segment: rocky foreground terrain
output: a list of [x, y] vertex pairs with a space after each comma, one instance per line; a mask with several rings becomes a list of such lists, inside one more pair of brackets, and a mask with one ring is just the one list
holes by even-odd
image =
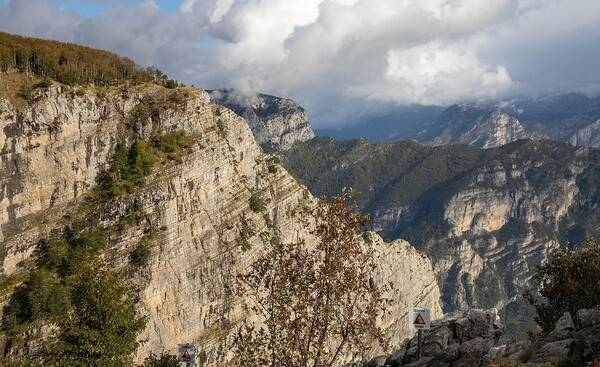
[[587, 362], [600, 363], [600, 309], [581, 309], [574, 316], [567, 313], [558, 321], [554, 330], [547, 335], [517, 342], [500, 342], [503, 328], [496, 310], [492, 309], [486, 311], [475, 309], [446, 315], [443, 319], [432, 322], [431, 330], [425, 331], [422, 346], [423, 357], [419, 359], [417, 353], [417, 337], [406, 339], [394, 353], [377, 357], [361, 365], [354, 364], [349, 366], [376, 367], [427, 366], [431, 367], [516, 366], [582, 366]]

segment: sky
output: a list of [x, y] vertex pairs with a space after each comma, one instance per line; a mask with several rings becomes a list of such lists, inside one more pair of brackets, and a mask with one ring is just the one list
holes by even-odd
[[406, 105], [447, 105], [460, 102], [485, 102], [570, 92], [579, 92], [594, 96], [600, 94], [600, 1], [595, 0], [141, 0], [0, 0], [0, 31], [73, 42], [110, 50], [134, 59], [140, 65], [157, 67], [178, 80], [208, 89], [234, 88], [245, 94], [261, 92], [293, 98], [307, 109], [316, 127], [334, 127], [348, 122], [355, 116], [382, 109]]

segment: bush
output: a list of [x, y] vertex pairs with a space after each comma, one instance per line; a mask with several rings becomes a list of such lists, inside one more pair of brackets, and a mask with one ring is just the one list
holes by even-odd
[[159, 356], [152, 354], [144, 360], [142, 367], [179, 367], [180, 365], [176, 356], [164, 353]]
[[178, 82], [172, 79], [168, 79], [170, 80], [167, 80], [164, 86], [169, 89], [174, 89], [178, 87]]
[[258, 213], [263, 211], [266, 209], [266, 205], [264, 201], [260, 196], [260, 195], [256, 193], [252, 193], [250, 197], [249, 202], [249, 206], [251, 210]]
[[69, 287], [63, 284], [56, 274], [44, 269], [37, 269], [32, 272], [28, 281], [15, 290], [8, 305], [5, 310], [5, 318], [2, 329], [9, 330], [21, 324], [40, 319], [44, 319], [50, 321], [54, 321], [67, 313], [70, 308], [70, 291]]
[[539, 267], [535, 277], [539, 285], [539, 293], [542, 299], [538, 299], [528, 292], [524, 296], [536, 309], [538, 315], [535, 319], [544, 332], [550, 332], [564, 312], [569, 312], [573, 315], [580, 309], [597, 307], [600, 303], [600, 241], [591, 239], [581, 251], [577, 251], [565, 249], [560, 250], [554, 254], [552, 261]]
[[72, 300], [73, 306], [73, 311], [58, 323], [60, 330], [49, 351], [50, 365], [71, 366], [131, 366], [131, 356], [138, 346], [137, 336], [145, 326], [145, 318], [137, 316], [132, 298], [128, 291], [128, 288], [119, 275], [111, 270], [100, 260], [83, 265], [79, 270], [70, 280], [75, 296]]
[[97, 181], [102, 191], [102, 195], [106, 198], [111, 198], [118, 197], [125, 192], [129, 193], [133, 192], [136, 187], [141, 186], [145, 183], [145, 177], [151, 173], [154, 164], [156, 160], [153, 150], [148, 143], [141, 141], [137, 141], [128, 149], [122, 144], [117, 146], [110, 167], [106, 170], [102, 171], [98, 177]]
[[129, 258], [132, 265], [136, 267], [141, 267], [146, 266], [148, 262], [151, 254], [151, 251], [148, 243], [142, 240], [130, 254]]
[[241, 367], [268, 366], [335, 366], [343, 363], [343, 358], [356, 351], [366, 351], [378, 343], [385, 348], [383, 332], [376, 324], [377, 320], [385, 311], [388, 301], [382, 297], [387, 285], [380, 287], [369, 277], [377, 267], [372, 247], [361, 242], [360, 228], [368, 222], [366, 216], [354, 215], [355, 207], [348, 205], [346, 192], [329, 202], [322, 202], [315, 211], [318, 225], [313, 233], [320, 239], [314, 245], [271, 243], [268, 251], [251, 264], [247, 273], [238, 275], [237, 293], [253, 299], [252, 309], [258, 317], [256, 321], [248, 320], [238, 331], [234, 346], [235, 357], [231, 365]]
[[191, 147], [191, 143], [183, 131], [177, 131], [175, 132], [167, 133], [153, 138], [152, 145], [161, 152], [166, 153], [175, 153], [180, 151], [183, 149], [187, 149]]

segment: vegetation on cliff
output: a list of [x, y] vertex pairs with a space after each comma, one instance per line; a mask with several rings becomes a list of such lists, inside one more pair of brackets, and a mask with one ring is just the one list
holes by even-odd
[[153, 80], [158, 76], [164, 77], [164, 74], [142, 69], [129, 59], [110, 52], [73, 44], [13, 35], [0, 32], [0, 72], [14, 70], [43, 77], [47, 77], [68, 85], [83, 84], [92, 84], [96, 86], [104, 86], [118, 84], [126, 81], [136, 84]]
[[252, 309], [265, 323], [257, 324], [249, 322], [238, 331], [235, 365], [244, 367], [257, 366], [316, 366], [320, 367], [337, 365], [349, 353], [364, 353], [373, 341], [384, 343], [382, 331], [376, 326], [376, 320], [385, 310], [387, 301], [382, 296], [383, 286], [375, 285], [370, 276], [376, 265], [369, 243], [363, 243], [360, 231], [367, 219], [364, 215], [353, 215], [354, 208], [347, 204], [348, 194], [344, 193], [327, 202], [321, 202], [316, 210], [317, 226], [314, 234], [321, 240], [313, 247], [302, 243], [292, 244], [272, 243], [268, 252], [253, 264], [248, 272], [239, 276], [238, 291], [253, 301]]
[[183, 154], [189, 150], [192, 144], [191, 137], [186, 135], [181, 131], [158, 135], [147, 141], [137, 140], [128, 148], [123, 144], [119, 144], [116, 149], [109, 167], [101, 172], [97, 180], [99, 187], [99, 195], [105, 198], [112, 198], [120, 196], [124, 193], [131, 193], [137, 188], [144, 185], [146, 177], [151, 173], [153, 168], [157, 162], [163, 162], [166, 160], [171, 160], [180, 161]]
[[543, 297], [540, 299], [535, 297], [528, 292], [524, 295], [536, 309], [537, 313], [536, 320], [544, 333], [552, 331], [558, 319], [566, 312], [575, 315], [579, 309], [595, 308], [600, 306], [600, 240], [589, 240], [584, 248], [580, 251], [565, 249], [561, 249], [554, 254], [552, 261], [539, 267], [535, 277], [539, 285], [539, 294]]

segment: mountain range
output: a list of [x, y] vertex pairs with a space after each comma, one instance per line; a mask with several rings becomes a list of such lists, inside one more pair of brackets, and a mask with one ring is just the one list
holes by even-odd
[[413, 139], [422, 143], [431, 145], [452, 144], [467, 144], [482, 148], [495, 147], [524, 138], [546, 139], [578, 146], [600, 147], [600, 97], [591, 98], [581, 94], [572, 93], [550, 97], [521, 99], [499, 102], [494, 105], [484, 104], [458, 104], [445, 108], [429, 106], [416, 106], [394, 110], [382, 117], [378, 116], [365, 118], [340, 129], [319, 130], [319, 135], [344, 139], [365, 138], [370, 141], [392, 141], [404, 139]]

